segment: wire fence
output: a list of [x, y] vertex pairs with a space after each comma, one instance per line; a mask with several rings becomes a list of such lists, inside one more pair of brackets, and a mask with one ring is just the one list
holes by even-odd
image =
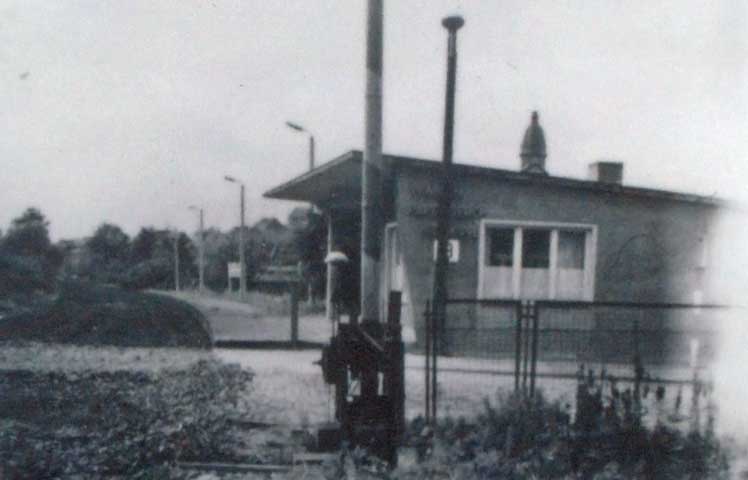
[[443, 315], [438, 315], [427, 305], [424, 314], [425, 338], [425, 411], [427, 418], [436, 417], [438, 399], [465, 398], [467, 377], [482, 376], [483, 393], [490, 384], [534, 395], [537, 386], [549, 387], [557, 393], [574, 390], [574, 379], [594, 368], [625, 382], [689, 383], [695, 372], [708, 365], [716, 356], [720, 326], [732, 310], [724, 306], [663, 303], [490, 300], [456, 299], [446, 302]]

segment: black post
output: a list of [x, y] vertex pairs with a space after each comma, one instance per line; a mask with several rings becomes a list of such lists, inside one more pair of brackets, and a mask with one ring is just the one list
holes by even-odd
[[539, 314], [537, 306], [534, 302], [530, 302], [528, 305], [530, 316], [533, 322], [532, 337], [532, 343], [530, 383], [530, 396], [533, 397], [535, 392], [536, 378], [538, 347], [539, 323]]
[[520, 388], [520, 371], [521, 365], [522, 343], [522, 330], [523, 308], [521, 302], [517, 302], [515, 310], [516, 320], [515, 347], [515, 392], [518, 392]]
[[387, 356], [387, 373], [385, 394], [389, 397], [392, 407], [392, 423], [390, 430], [392, 434], [391, 442], [393, 449], [399, 444], [401, 437], [405, 430], [404, 387], [404, 349], [401, 336], [401, 324], [400, 320], [401, 310], [401, 292], [392, 291], [389, 296], [387, 325], [386, 325], [385, 348]]
[[[457, 16], [443, 18], [442, 25], [448, 30], [447, 75], [443, 145], [441, 192], [438, 200], [436, 226], [437, 254], [434, 276], [433, 297], [433, 303], [432, 307], [436, 322], [436, 329], [444, 329], [445, 317], [445, 303], [447, 298], [448, 238], [450, 218], [450, 211], [453, 193], [452, 172], [455, 91], [456, 86], [457, 46], [457, 30], [464, 25], [464, 18]], [[446, 336], [440, 335], [440, 342], [446, 341]], [[440, 347], [445, 350], [443, 343]]]
[[293, 348], [297, 348], [298, 344], [298, 332], [299, 310], [299, 289], [301, 284], [293, 281], [290, 285], [290, 301], [291, 305], [290, 320], [290, 340]]
[[528, 313], [528, 305], [525, 301], [523, 305], [523, 319], [525, 322], [524, 328], [523, 351], [523, 368], [522, 389], [525, 394], [527, 393], [528, 367], [530, 350], [530, 317]]
[[638, 316], [634, 321], [633, 327], [634, 355], [633, 364], [634, 362], [634, 397], [636, 402], [639, 402], [640, 398], [640, 390], [643, 371], [641, 359], [640, 342], [640, 330], [639, 319]]
[[438, 368], [437, 363], [438, 353], [440, 342], [439, 336], [441, 332], [438, 327], [437, 319], [434, 313], [432, 304], [431, 327], [431, 338], [432, 342], [431, 347], [432, 360], [431, 361], [432, 365], [431, 376], [431, 408], [432, 406], [431, 418], [432, 422], [436, 423], [437, 413], [437, 393], [438, 387], [437, 378]]
[[432, 341], [431, 310], [430, 303], [428, 300], [426, 303], [424, 315], [425, 341], [425, 418], [428, 424], [430, 423], [431, 407], [431, 388], [430, 384], [431, 372], [431, 345]]

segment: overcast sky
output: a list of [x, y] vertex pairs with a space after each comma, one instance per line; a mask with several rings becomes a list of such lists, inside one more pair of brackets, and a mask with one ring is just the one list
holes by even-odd
[[[146, 225], [195, 229], [196, 216], [186, 208], [190, 203], [205, 206], [207, 225], [230, 228], [238, 217], [238, 190], [221, 178], [227, 173], [246, 181], [249, 222], [271, 214], [285, 219], [291, 204], [260, 199], [263, 192], [307, 169], [307, 137], [284, 126], [286, 120], [298, 121], [316, 134], [318, 163], [363, 145], [365, 1], [187, 1], [62, 1], [0, 0], [0, 229], [29, 205], [38, 206], [51, 219], [53, 238], [86, 236], [103, 220], [118, 224], [131, 234]], [[446, 34], [439, 21], [447, 14], [462, 13], [467, 23], [460, 32], [455, 143], [455, 161], [517, 169], [519, 142], [533, 110], [539, 110], [548, 145], [547, 169], [553, 174], [584, 178], [588, 162], [603, 158], [625, 162], [624, 183], [745, 198], [748, 176], [748, 15], [744, 1], [474, 1], [386, 1], [385, 14], [384, 151], [439, 159], [442, 137]]]

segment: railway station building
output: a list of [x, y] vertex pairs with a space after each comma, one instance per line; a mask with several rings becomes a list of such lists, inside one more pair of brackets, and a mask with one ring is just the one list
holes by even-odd
[[[590, 164], [588, 179], [575, 179], [548, 174], [545, 136], [537, 113], [533, 113], [520, 147], [517, 171], [456, 163], [452, 166], [454, 191], [450, 217], [448, 293], [450, 298], [481, 299], [545, 299], [620, 302], [659, 302], [702, 303], [712, 298], [708, 277], [715, 224], [724, 202], [710, 197], [626, 185], [621, 162], [601, 161]], [[436, 206], [441, 186], [441, 162], [384, 154], [383, 182], [380, 278], [383, 314], [388, 291], [397, 290], [403, 293], [402, 323], [413, 327], [420, 342], [423, 335], [422, 311], [432, 292], [435, 261]], [[328, 217], [329, 248], [343, 251], [357, 263], [360, 258], [361, 182], [362, 151], [350, 151], [265, 193], [265, 197], [312, 203]], [[482, 317], [479, 309], [472, 308], [451, 321], [471, 326], [477, 342], [487, 341], [480, 331], [484, 323], [500, 321]]]

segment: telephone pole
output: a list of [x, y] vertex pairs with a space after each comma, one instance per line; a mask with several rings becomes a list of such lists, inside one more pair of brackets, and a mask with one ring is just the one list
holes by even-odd
[[382, 189], [381, 185], [382, 155], [382, 75], [383, 53], [383, 0], [369, 0], [367, 15], [366, 91], [365, 134], [365, 148], [362, 166], [362, 204], [361, 241], [362, 245], [361, 268], [361, 322], [376, 322], [380, 321], [379, 308], [379, 266], [381, 251], [382, 218], [381, 213]]

